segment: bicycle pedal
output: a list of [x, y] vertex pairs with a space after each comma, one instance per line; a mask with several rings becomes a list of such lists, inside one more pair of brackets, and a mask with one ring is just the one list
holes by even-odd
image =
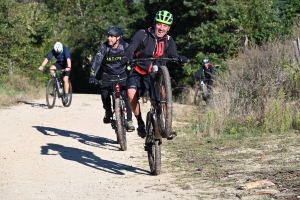
[[171, 140], [175, 138], [177, 135], [177, 134], [174, 130], [167, 138], [167, 140]]

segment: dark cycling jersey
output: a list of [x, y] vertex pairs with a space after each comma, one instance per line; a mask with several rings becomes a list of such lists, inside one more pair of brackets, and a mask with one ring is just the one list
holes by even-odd
[[100, 65], [103, 71], [111, 75], [119, 75], [124, 73], [125, 71], [125, 65], [120, 66], [120, 61], [124, 52], [124, 50], [128, 47], [128, 43], [126, 43], [121, 37], [118, 47], [115, 49], [111, 48], [111, 46], [109, 46], [107, 42], [103, 43], [100, 48], [96, 55], [93, 63], [91, 69], [91, 75], [96, 76], [96, 75], [100, 68]]
[[71, 56], [69, 51], [67, 47], [65, 46], [63, 46], [63, 52], [61, 53], [56, 53], [54, 49], [48, 53], [49, 54], [45, 57], [49, 60], [54, 56], [56, 59], [56, 64], [57, 62], [60, 66], [65, 67], [67, 66], [67, 58], [71, 59]]
[[199, 69], [194, 76], [195, 79], [197, 77], [204, 72], [204, 77], [208, 79], [210, 79], [214, 78], [214, 69], [213, 65], [210, 64], [208, 68], [207, 68], [204, 66]]
[[[176, 49], [176, 45], [172, 37], [167, 35], [163, 38], [159, 39], [155, 36], [154, 29], [150, 28], [146, 30], [142, 29], [137, 32], [131, 39], [129, 46], [126, 50], [124, 54], [125, 57], [137, 59], [138, 58], [148, 58], [155, 57], [157, 58], [162, 57], [177, 58], [179, 57]], [[151, 71], [153, 65], [152, 61], [148, 61], [140, 63], [139, 62], [138, 66], [135, 66], [135, 70], [141, 74], [145, 74]], [[159, 65], [166, 65], [166, 61], [156, 61], [158, 66]], [[139, 48], [144, 41], [147, 43], [144, 46], [144, 48], [140, 49]], [[148, 34], [148, 37], [145, 41], [145, 33]]]

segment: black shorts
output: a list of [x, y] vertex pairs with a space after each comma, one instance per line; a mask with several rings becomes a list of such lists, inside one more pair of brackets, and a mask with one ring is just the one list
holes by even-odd
[[[61, 65], [57, 63], [53, 63], [52, 66], [53, 64], [56, 68], [57, 69], [64, 69], [68, 67], [66, 66], [62, 67]], [[69, 71], [66, 72], [66, 71], [63, 72], [63, 76], [68, 76], [69, 78], [70, 74], [71, 70]]]
[[[118, 78], [118, 75], [111, 75], [107, 73], [103, 72], [101, 80], [102, 80], [103, 84], [101, 85], [101, 89], [104, 89], [112, 91], [114, 90], [113, 85], [113, 83], [108, 81], [115, 80], [119, 79]], [[120, 89], [122, 90], [126, 90], [126, 79], [122, 81], [119, 84], [121, 88]], [[124, 72], [123, 74], [119, 75], [120, 77], [120, 79], [126, 78], [127, 76], [128, 75]]]
[[151, 81], [150, 80], [150, 76], [148, 75], [142, 75], [134, 71], [133, 72], [129, 77], [128, 77], [126, 85], [127, 85], [127, 89], [131, 89], [129, 88], [136, 89], [138, 98], [142, 96], [143, 96], [144, 93], [150, 89], [150, 85]]

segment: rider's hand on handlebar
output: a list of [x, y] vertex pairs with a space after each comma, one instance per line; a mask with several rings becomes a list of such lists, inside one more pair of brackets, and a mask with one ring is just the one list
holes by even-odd
[[122, 65], [126, 64], [129, 60], [128, 57], [124, 56], [124, 58], [123, 56], [120, 62], [121, 66]]
[[38, 70], [43, 71], [44, 69], [43, 65], [42, 67], [41, 65], [38, 69]]
[[96, 81], [95, 77], [91, 76], [89, 79], [89, 83], [91, 84], [95, 84], [96, 82]]
[[185, 56], [179, 56], [178, 60], [179, 58], [179, 63], [183, 65], [184, 64], [189, 62], [189, 59]]

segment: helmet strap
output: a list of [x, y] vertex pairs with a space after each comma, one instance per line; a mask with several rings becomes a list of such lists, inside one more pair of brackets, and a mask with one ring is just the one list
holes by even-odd
[[[113, 45], [112, 43], [112, 48], [117, 42], [121, 39], [116, 39], [116, 41]], [[118, 35], [118, 37], [119, 37], [119, 36]], [[116, 38], [117, 38], [117, 37], [116, 36]], [[121, 37], [120, 36], [120, 38], [121, 38]]]

